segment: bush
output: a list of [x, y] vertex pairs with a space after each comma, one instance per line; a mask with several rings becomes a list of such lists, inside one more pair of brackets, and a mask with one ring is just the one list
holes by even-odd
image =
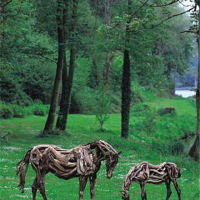
[[184, 153], [184, 145], [183, 141], [179, 140], [179, 141], [172, 142], [170, 143], [166, 143], [153, 141], [151, 145], [152, 150], [159, 152], [164, 155], [164, 154], [167, 155], [167, 154], [174, 155], [180, 155]]
[[45, 116], [45, 112], [43, 108], [42, 110], [42, 107], [40, 105], [37, 105], [33, 106], [33, 108], [32, 113], [37, 116]]
[[154, 109], [152, 110], [149, 109], [147, 110], [146, 111], [142, 113], [142, 117], [140, 121], [135, 124], [135, 129], [139, 132], [145, 132], [146, 134], [150, 134], [154, 132], [156, 128], [156, 111]]
[[24, 118], [26, 113], [25, 109], [23, 107], [15, 105], [12, 106], [13, 112], [13, 117], [20, 118]]
[[72, 99], [70, 111], [74, 111], [72, 110], [77, 111], [72, 113], [80, 113], [89, 114], [93, 113], [94, 98], [95, 93], [94, 90], [91, 89], [87, 87], [84, 88], [81, 89], [83, 90], [75, 90], [75, 92], [72, 92]]
[[184, 143], [181, 141], [175, 141], [177, 142], [170, 143], [169, 146], [169, 151], [171, 155], [179, 155], [183, 154], [184, 150]]
[[173, 107], [167, 107], [165, 108], [160, 108], [157, 113], [161, 116], [168, 114], [176, 115], [175, 114], [175, 108]]
[[4, 106], [0, 108], [0, 118], [4, 119], [8, 119], [12, 117], [13, 117], [13, 111], [11, 107], [5, 106], [4, 108]]
[[104, 125], [107, 120], [109, 119], [109, 115], [108, 115], [111, 109], [111, 105], [110, 94], [106, 88], [102, 87], [100, 87], [98, 91], [95, 99], [94, 108], [94, 112], [98, 122], [99, 122], [99, 129], [100, 131], [104, 131], [105, 129]]
[[139, 104], [135, 104], [132, 111], [134, 116], [141, 116], [144, 114], [142, 113], [148, 110], [150, 110], [150, 106], [146, 105], [147, 104], [137, 103]]
[[137, 103], [139, 102], [143, 102], [144, 97], [143, 93], [145, 92], [145, 88], [141, 86], [137, 83], [132, 83], [131, 86], [131, 90], [133, 95], [131, 97], [133, 102]]

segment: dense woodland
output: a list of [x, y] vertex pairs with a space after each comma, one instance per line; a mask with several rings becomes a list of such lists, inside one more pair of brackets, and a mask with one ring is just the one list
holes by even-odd
[[[197, 26], [198, 20], [194, 1], [194, 7], [187, 7], [184, 1], [152, 0], [145, 1], [117, 0], [43, 0], [24, 1], [20, 0], [1, 1], [0, 34], [1, 39], [0, 58], [1, 82], [1, 101], [7, 104], [16, 104], [22, 106], [27, 106], [34, 103], [51, 104], [48, 119], [44, 131], [52, 129], [55, 111], [59, 116], [55, 127], [65, 131], [68, 112], [75, 113], [97, 114], [117, 113], [122, 112], [122, 137], [128, 137], [128, 119], [130, 106], [143, 101], [143, 91], [151, 90], [156, 95], [163, 96], [174, 95], [177, 79], [180, 75], [184, 75], [194, 61], [196, 36], [188, 31]], [[106, 116], [99, 115], [100, 122], [105, 120]]]
[[[45, 104], [49, 104], [51, 99], [52, 88], [55, 76], [58, 50], [56, 12], [57, 14], [57, 5], [55, 0], [48, 1], [16, 1], [5, 4], [1, 9], [2, 14], [1, 19], [1, 57], [0, 61], [1, 67], [1, 85], [2, 89], [1, 94], [2, 100], [8, 103], [14, 103], [27, 105], [34, 101], [40, 101]], [[126, 21], [129, 16], [127, 9], [126, 1], [96, 1], [79, 1], [78, 10], [77, 23], [75, 32], [71, 32], [73, 24], [72, 7], [72, 1], [69, 5], [66, 28], [66, 60], [68, 69], [70, 58], [70, 50], [72, 43], [76, 47], [76, 65], [74, 75], [71, 112], [89, 112], [93, 111], [91, 103], [99, 95], [95, 93], [101, 92], [103, 85], [107, 87], [106, 91], [110, 93], [113, 103], [117, 104], [117, 100], [120, 94], [123, 58], [123, 52], [125, 44], [125, 35]], [[173, 77], [182, 74], [189, 68], [193, 58], [194, 37], [189, 34], [181, 33], [191, 25], [189, 15], [182, 15], [167, 21], [157, 26], [163, 20], [171, 14], [182, 12], [184, 8], [177, 3], [170, 7], [159, 8], [157, 5], [153, 6], [150, 2], [140, 10], [141, 3], [132, 2], [130, 14], [132, 18], [130, 24], [130, 43], [129, 47], [130, 51], [132, 91], [136, 93], [140, 87], [149, 88], [162, 95], [167, 91], [173, 93], [174, 87]], [[143, 100], [135, 94], [135, 100]], [[76, 35], [75, 42], [73, 35]], [[158, 5], [162, 3], [158, 1]]]

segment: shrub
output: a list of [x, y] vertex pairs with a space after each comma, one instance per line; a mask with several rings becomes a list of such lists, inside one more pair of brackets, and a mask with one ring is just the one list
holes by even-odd
[[137, 103], [139, 102], [143, 102], [144, 97], [143, 93], [145, 92], [145, 88], [141, 86], [137, 83], [132, 83], [131, 86], [131, 90], [133, 95], [131, 97], [133, 102]]
[[5, 106], [4, 108], [4, 106], [0, 108], [0, 118], [7, 119], [11, 118], [12, 116], [13, 118], [13, 111], [11, 107]]
[[12, 106], [13, 112], [13, 117], [20, 118], [24, 118], [26, 113], [24, 108], [20, 106], [14, 105]]
[[33, 108], [32, 113], [37, 116], [45, 116], [45, 112], [44, 109], [41, 109], [43, 108], [39, 105], [34, 105]]
[[152, 150], [159, 152], [164, 155], [164, 154], [167, 155], [167, 154], [174, 155], [180, 155], [184, 153], [184, 145], [183, 141], [179, 140], [180, 141], [169, 142], [171, 143], [165, 143], [160, 141], [160, 142], [153, 141], [151, 145]]
[[104, 131], [105, 130], [104, 126], [105, 122], [109, 119], [109, 115], [108, 115], [111, 109], [110, 95], [108, 91], [104, 87], [100, 87], [100, 88], [97, 92], [96, 99], [95, 97], [94, 111], [97, 119], [99, 123], [99, 129], [100, 131]]
[[175, 116], [175, 108], [173, 107], [167, 107], [165, 108], [160, 108], [157, 113], [161, 116], [168, 114], [172, 114], [173, 115], [174, 114]]
[[133, 108], [133, 112], [141, 112], [139, 113], [146, 111], [146, 110], [150, 110], [150, 106], [145, 104], [139, 103], [137, 104], [135, 104]]
[[154, 110], [148, 109], [146, 111], [142, 113], [142, 117], [140, 121], [135, 124], [135, 129], [140, 132], [144, 132], [148, 134], [150, 134], [154, 132], [156, 128], [156, 111], [153, 109]]
[[179, 140], [180, 141], [173, 142], [169, 144], [169, 151], [171, 155], [179, 155], [183, 154], [184, 150], [184, 143], [183, 142]]

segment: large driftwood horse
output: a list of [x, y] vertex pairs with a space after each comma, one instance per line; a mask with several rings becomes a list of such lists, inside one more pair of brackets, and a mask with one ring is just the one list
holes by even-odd
[[99, 140], [87, 144], [78, 146], [75, 148], [67, 150], [56, 146], [50, 145], [41, 145], [35, 146], [28, 150], [23, 159], [17, 163], [17, 175], [20, 174], [20, 182], [18, 186], [21, 188], [21, 192], [24, 193], [25, 178], [29, 163], [30, 162], [32, 166], [36, 173], [36, 177], [33, 183], [32, 188], [32, 199], [35, 200], [37, 190], [39, 190], [44, 200], [47, 200], [47, 196], [45, 190], [45, 176], [49, 171], [60, 178], [67, 180], [75, 177], [79, 177], [79, 200], [82, 200], [84, 190], [89, 177], [90, 183], [90, 190], [91, 200], [95, 199], [94, 198], [95, 192], [95, 185], [97, 173], [100, 169], [101, 165], [101, 161], [106, 160], [106, 174], [108, 179], [112, 177], [113, 171], [118, 162], [119, 155], [111, 145], [104, 141]]
[[122, 189], [122, 199], [126, 200], [130, 200], [129, 194], [128, 192], [132, 183], [135, 182], [139, 183], [141, 188], [141, 194], [142, 200], [147, 200], [147, 197], [145, 189], [145, 183], [160, 184], [164, 182], [165, 182], [167, 190], [167, 195], [166, 200], [170, 198], [172, 192], [171, 191], [170, 185], [171, 181], [172, 181], [176, 190], [178, 195], [178, 199], [181, 200], [181, 191], [178, 186], [177, 182], [177, 178], [181, 177], [180, 171], [175, 163], [167, 162], [162, 163], [159, 165], [153, 165], [147, 162], [141, 162], [141, 163], [131, 168], [127, 175], [126, 175]]

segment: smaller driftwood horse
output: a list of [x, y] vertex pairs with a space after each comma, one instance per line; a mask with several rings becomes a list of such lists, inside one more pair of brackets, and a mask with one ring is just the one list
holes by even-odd
[[106, 172], [107, 178], [111, 178], [114, 169], [118, 162], [119, 155], [111, 145], [104, 141], [98, 140], [87, 144], [78, 146], [75, 148], [67, 150], [56, 146], [50, 145], [41, 145], [35, 146], [28, 150], [23, 159], [19, 161], [16, 165], [17, 169], [16, 173], [20, 175], [20, 181], [18, 186], [21, 188], [21, 192], [24, 193], [25, 178], [29, 163], [30, 162], [33, 168], [36, 172], [36, 177], [33, 183], [32, 188], [32, 199], [35, 200], [37, 190], [39, 190], [44, 200], [47, 200], [47, 196], [45, 190], [45, 176], [49, 171], [60, 178], [67, 180], [75, 177], [79, 177], [79, 200], [82, 200], [84, 190], [89, 177], [90, 183], [90, 192], [91, 200], [93, 200], [95, 193], [95, 185], [97, 173], [100, 169], [101, 165], [101, 161], [106, 160]]
[[172, 181], [176, 190], [178, 195], [178, 199], [181, 200], [181, 191], [178, 186], [177, 182], [177, 178], [181, 177], [180, 171], [175, 163], [167, 162], [162, 163], [159, 165], [153, 165], [147, 162], [141, 162], [141, 163], [131, 168], [127, 175], [126, 175], [122, 189], [122, 199], [126, 200], [130, 200], [128, 192], [132, 183], [135, 182], [139, 183], [141, 188], [141, 194], [142, 200], [147, 200], [147, 197], [145, 189], [145, 183], [160, 184], [164, 182], [165, 182], [167, 190], [167, 195], [166, 200], [170, 198], [172, 192], [171, 191], [170, 185], [171, 181]]

